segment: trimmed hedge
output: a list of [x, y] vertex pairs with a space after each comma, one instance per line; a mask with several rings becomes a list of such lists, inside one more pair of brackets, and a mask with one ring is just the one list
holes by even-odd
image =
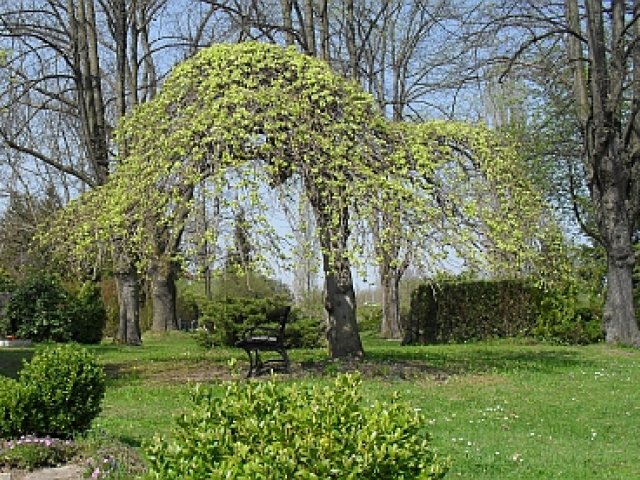
[[560, 292], [545, 292], [523, 280], [500, 280], [496, 281], [475, 281], [445, 282], [438, 284], [430, 283], [419, 285], [412, 293], [410, 310], [404, 344], [456, 343], [494, 338], [525, 336], [534, 336], [542, 339], [570, 343], [591, 343], [601, 340], [601, 313], [599, 304], [587, 295], [579, 296], [570, 286]]

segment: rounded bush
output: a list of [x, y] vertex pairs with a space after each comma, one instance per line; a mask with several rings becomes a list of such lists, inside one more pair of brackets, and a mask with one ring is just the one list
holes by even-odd
[[92, 420], [99, 414], [105, 390], [105, 375], [102, 367], [97, 364], [95, 357], [82, 348], [72, 344], [59, 346], [49, 346], [38, 351], [31, 361], [24, 366], [19, 375], [19, 381], [28, 394], [25, 409], [27, 413], [23, 427], [23, 433], [42, 435], [49, 435], [62, 438], [68, 438], [74, 434], [87, 430]]
[[337, 376], [334, 385], [323, 387], [296, 384], [285, 385], [274, 382], [229, 383], [222, 399], [209, 389], [195, 389], [194, 408], [178, 422], [178, 426], [170, 440], [157, 439], [147, 449], [149, 464], [148, 479], [223, 478], [230, 480], [253, 478], [286, 479], [374, 479], [383, 480], [436, 479], [443, 478], [447, 469], [446, 463], [437, 458], [429, 446], [429, 436], [425, 429], [426, 419], [420, 412], [395, 398], [390, 402], [364, 406], [359, 392], [360, 378], [353, 375]]

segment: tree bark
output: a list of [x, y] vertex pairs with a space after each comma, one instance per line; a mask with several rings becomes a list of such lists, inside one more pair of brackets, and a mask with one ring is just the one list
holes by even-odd
[[177, 269], [171, 261], [155, 260], [153, 265], [150, 270], [152, 302], [153, 306], [153, 312], [152, 331], [167, 331], [178, 329], [176, 302], [177, 298], [176, 280], [177, 274]]
[[[633, 165], [637, 163], [639, 141], [636, 125], [625, 125], [625, 116], [622, 112], [623, 96], [628, 69], [625, 47], [626, 35], [624, 5], [620, 2], [612, 2], [610, 35], [604, 25], [603, 3], [596, 0], [585, 0], [586, 23], [581, 21], [577, 0], [565, 0], [565, 15], [570, 33], [567, 37], [567, 53], [573, 76], [573, 92], [585, 146], [585, 171], [598, 226], [599, 241], [607, 251], [607, 290], [603, 320], [606, 342], [640, 346], [640, 331], [635, 317], [633, 293], [633, 274], [635, 259], [632, 242], [638, 206], [636, 191], [638, 183], [638, 171]], [[638, 104], [634, 103], [634, 112], [626, 115], [634, 124], [638, 115]], [[583, 53], [583, 37], [588, 51], [589, 69]], [[634, 63], [632, 71], [633, 78], [637, 78], [640, 66]], [[611, 47], [607, 48], [606, 41], [610, 37]], [[584, 23], [587, 28], [584, 35], [581, 28]], [[638, 97], [634, 90], [634, 100]]]
[[325, 308], [327, 312], [327, 336], [330, 358], [362, 357], [364, 353], [357, 326], [355, 291], [349, 263], [344, 261], [339, 269], [333, 267], [326, 253], [323, 258], [326, 285], [325, 300]]
[[119, 327], [117, 335], [117, 341], [131, 345], [138, 345], [142, 344], [139, 323], [139, 279], [136, 270], [132, 268], [131, 269], [118, 272], [115, 275], [119, 306]]
[[402, 273], [399, 269], [387, 268], [388, 269], [381, 268], [382, 304], [382, 313], [381, 334], [384, 338], [395, 339], [400, 339], [403, 335], [403, 331], [400, 314], [399, 293], [399, 286]]
[[612, 255], [608, 259], [607, 286], [607, 292], [604, 310], [604, 320], [603, 325], [605, 333], [605, 338], [608, 343], [621, 343], [640, 346], [640, 336], [633, 306], [633, 263], [623, 258], [616, 258]]
[[[351, 263], [348, 256], [349, 220], [349, 212], [348, 207], [338, 207], [337, 213], [334, 205], [329, 206], [321, 199], [323, 195], [312, 186], [308, 186], [308, 192], [314, 209], [322, 253], [325, 278], [325, 309], [327, 313], [327, 339], [331, 358], [363, 357], [364, 352], [358, 330], [357, 324], [355, 291], [351, 271]], [[334, 213], [339, 217], [339, 221], [334, 221]], [[331, 199], [330, 195], [324, 197]]]

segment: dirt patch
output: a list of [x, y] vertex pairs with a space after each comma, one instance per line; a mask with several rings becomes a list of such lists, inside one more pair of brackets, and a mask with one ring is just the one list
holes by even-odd
[[[320, 361], [293, 362], [290, 371], [286, 378], [299, 379], [317, 376], [333, 376], [339, 373], [358, 372], [366, 379], [379, 379], [393, 381], [405, 380], [412, 381], [445, 382], [449, 380], [452, 374], [444, 370], [429, 366], [425, 361], [402, 361], [384, 362], [353, 360], [344, 360], [336, 361], [327, 359]], [[154, 382], [166, 384], [207, 383], [216, 381], [237, 380], [243, 378], [247, 370], [248, 366], [242, 362], [234, 368], [226, 364], [201, 361], [179, 365], [164, 363], [146, 365], [142, 368], [129, 364], [108, 365], [106, 369], [109, 378], [116, 379], [143, 379], [148, 382]], [[267, 374], [262, 378], [268, 378]]]

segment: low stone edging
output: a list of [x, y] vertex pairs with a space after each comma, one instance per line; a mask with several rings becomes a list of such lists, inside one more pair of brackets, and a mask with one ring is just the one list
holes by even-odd
[[0, 339], [0, 347], [28, 347], [32, 345], [32, 341], [28, 339], [18, 339], [12, 340], [4, 339]]

